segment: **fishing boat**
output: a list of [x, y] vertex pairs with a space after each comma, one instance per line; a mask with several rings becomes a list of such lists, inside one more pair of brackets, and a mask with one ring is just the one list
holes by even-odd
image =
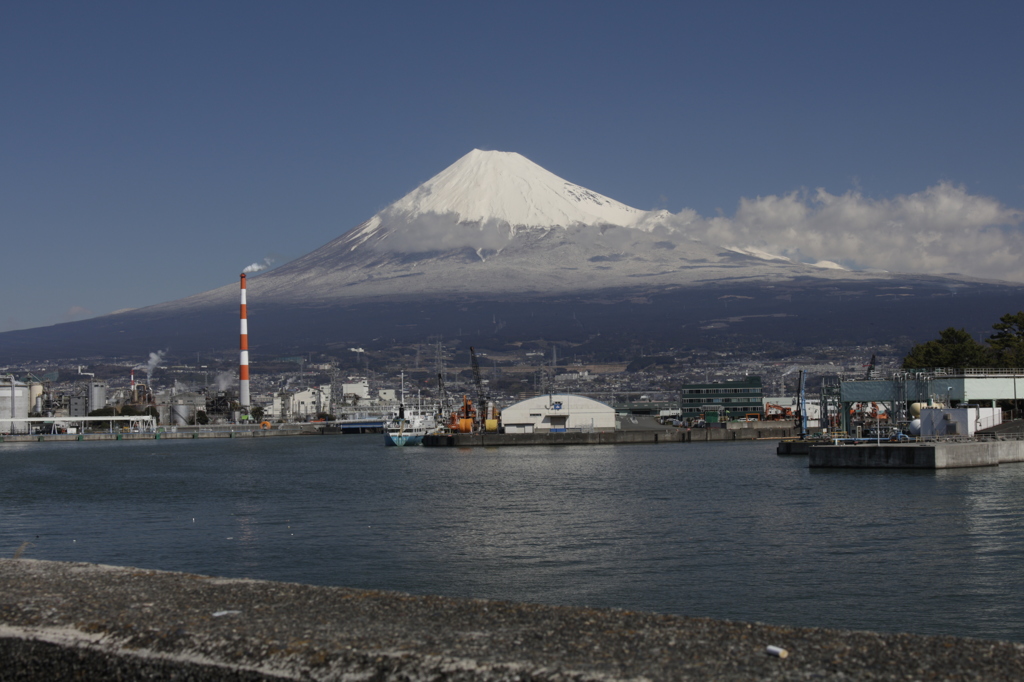
[[407, 411], [404, 405], [404, 371], [401, 376], [402, 381], [398, 414], [384, 425], [385, 446], [412, 446], [421, 445], [425, 435], [435, 429], [435, 421], [433, 415], [426, 412], [421, 408]]
[[385, 446], [410, 446], [421, 445], [424, 437], [428, 432], [428, 425], [421, 415], [412, 414], [406, 417], [404, 407], [400, 407], [398, 415], [385, 425]]

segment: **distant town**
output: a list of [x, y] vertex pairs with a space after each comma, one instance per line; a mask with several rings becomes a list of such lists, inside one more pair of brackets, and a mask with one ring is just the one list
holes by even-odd
[[[794, 419], [801, 370], [810, 398], [809, 416], [815, 419], [819, 390], [823, 382], [891, 374], [900, 364], [903, 353], [892, 347], [813, 347], [788, 357], [770, 357], [757, 353], [672, 349], [653, 354], [641, 353], [628, 362], [594, 362], [591, 358], [575, 355], [571, 346], [532, 342], [501, 350], [471, 349], [458, 343], [435, 342], [382, 349], [348, 348], [334, 356], [318, 353], [265, 357], [255, 351], [250, 357], [251, 405], [248, 416], [238, 414], [238, 352], [220, 352], [179, 358], [158, 349], [147, 357], [89, 358], [31, 363], [1, 368], [0, 373], [29, 387], [28, 416], [60, 418], [153, 416], [164, 427], [227, 424], [246, 419], [274, 424], [347, 421], [392, 415], [401, 403], [407, 406], [436, 404], [444, 394], [477, 398], [481, 391], [499, 407], [547, 393], [582, 395], [614, 407], [618, 413], [647, 415], [694, 424], [706, 420], [710, 399], [683, 396], [684, 387], [757, 380], [757, 402], [719, 397], [712, 420]], [[96, 428], [111, 426], [97, 421]]]

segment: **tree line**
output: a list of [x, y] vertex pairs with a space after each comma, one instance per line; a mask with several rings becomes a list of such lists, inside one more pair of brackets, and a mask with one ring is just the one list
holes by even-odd
[[915, 345], [903, 360], [903, 368], [908, 369], [920, 369], [936, 367], [965, 368], [1024, 367], [1024, 310], [1015, 314], [1009, 313], [1003, 316], [993, 326], [994, 333], [983, 343], [978, 342], [964, 329], [948, 328], [940, 332], [938, 339]]

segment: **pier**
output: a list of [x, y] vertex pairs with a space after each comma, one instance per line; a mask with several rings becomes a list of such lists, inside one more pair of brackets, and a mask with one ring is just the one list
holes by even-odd
[[158, 428], [152, 431], [134, 432], [114, 431], [110, 432], [19, 434], [0, 434], [0, 443], [51, 442], [106, 441], [167, 440], [225, 438], [258, 438], [313, 435], [320, 435], [326, 433], [340, 433], [340, 431], [325, 431], [324, 426], [295, 424], [284, 428], [274, 428], [266, 429], [249, 426], [219, 427], [174, 427], [167, 429]]
[[935, 441], [915, 443], [887, 443], [877, 444], [865, 443], [845, 445], [816, 445], [809, 448], [809, 468], [876, 468], [941, 469], [998, 466], [1002, 464], [1024, 462], [1024, 440], [1008, 440], [1004, 441]]
[[512, 433], [485, 432], [430, 435], [424, 437], [423, 446], [432, 447], [514, 446], [565, 445], [603, 445], [649, 443], [723, 442], [740, 440], [779, 439], [794, 436], [795, 429], [788, 427], [764, 428], [697, 428], [693, 429], [670, 427], [660, 429], [599, 431]]
[[0, 679], [35, 681], [61, 679], [320, 680], [637, 680], [951, 679], [1024, 680], [1024, 656], [1018, 643], [963, 638], [792, 627], [626, 611], [430, 596], [215, 577], [126, 567], [0, 558]]

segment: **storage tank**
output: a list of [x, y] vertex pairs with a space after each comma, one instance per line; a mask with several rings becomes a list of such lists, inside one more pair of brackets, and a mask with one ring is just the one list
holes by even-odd
[[28, 417], [30, 405], [30, 396], [29, 387], [24, 383], [17, 381], [11, 376], [0, 378], [0, 433], [29, 433], [29, 425], [25, 422], [11, 422], [11, 417], [22, 419]]
[[107, 401], [107, 386], [106, 382], [100, 381], [90, 381], [88, 388], [88, 408], [90, 412], [106, 407]]
[[44, 386], [41, 382], [33, 382], [29, 384], [29, 398], [30, 410], [34, 412], [41, 412], [42, 410]]
[[169, 406], [169, 417], [168, 421], [173, 424], [179, 426], [187, 426], [192, 417], [190, 405], [179, 403], [174, 403]]

